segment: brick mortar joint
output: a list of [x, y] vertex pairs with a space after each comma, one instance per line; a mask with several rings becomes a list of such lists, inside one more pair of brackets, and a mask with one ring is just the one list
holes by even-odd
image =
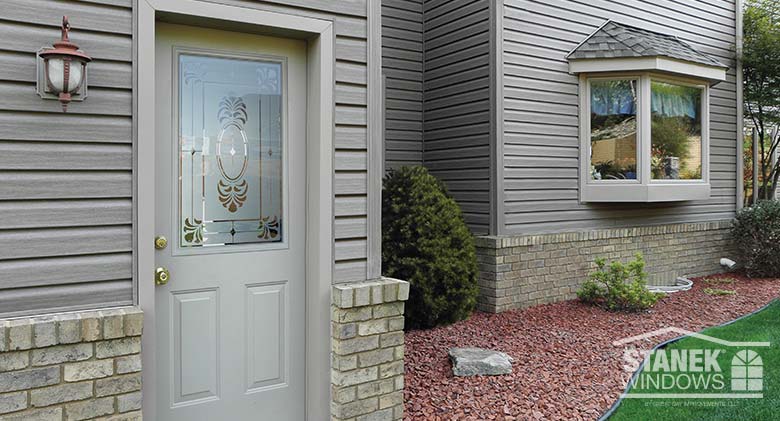
[[678, 234], [701, 232], [724, 231], [732, 228], [732, 219], [713, 221], [654, 225], [639, 227], [612, 228], [584, 231], [576, 231], [542, 234], [526, 234], [491, 236], [481, 236], [475, 237], [477, 244], [477, 255], [480, 249], [493, 250], [499, 250], [507, 248], [547, 244], [581, 242], [610, 239], [631, 238], [653, 235]]

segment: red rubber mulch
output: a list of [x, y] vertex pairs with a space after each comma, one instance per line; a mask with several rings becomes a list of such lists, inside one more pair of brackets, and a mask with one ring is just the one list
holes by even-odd
[[[596, 419], [609, 408], [622, 392], [628, 375], [622, 369], [622, 348], [611, 345], [613, 341], [667, 327], [676, 327], [694, 331], [726, 322], [756, 310], [780, 295], [780, 279], [751, 279], [730, 275], [720, 275], [739, 279], [735, 284], [710, 285], [694, 281], [694, 289], [673, 294], [662, 299], [650, 312], [631, 314], [608, 312], [573, 301], [546, 305], [498, 314], [476, 313], [468, 320], [446, 327], [406, 332], [405, 420], [475, 420]], [[481, 347], [505, 352], [514, 358], [512, 375], [501, 376], [458, 378], [453, 376], [447, 353], [448, 349], [457, 346]], [[706, 288], [718, 288], [738, 291], [735, 296], [711, 296], [702, 291]], [[678, 335], [653, 338], [656, 344]]]

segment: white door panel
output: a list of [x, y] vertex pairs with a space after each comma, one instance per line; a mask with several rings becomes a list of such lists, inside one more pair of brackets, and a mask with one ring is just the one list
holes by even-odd
[[240, 420], [303, 420], [305, 384], [305, 173], [306, 69], [306, 45], [303, 41], [158, 23], [156, 55], [156, 234], [168, 238], [168, 247], [156, 251], [156, 266], [169, 269], [170, 281], [156, 288], [157, 419], [163, 421]]

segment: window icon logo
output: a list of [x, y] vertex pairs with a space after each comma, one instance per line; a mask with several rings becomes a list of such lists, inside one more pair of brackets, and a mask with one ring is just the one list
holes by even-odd
[[758, 353], [752, 350], [743, 350], [736, 353], [732, 360], [731, 371], [731, 384], [732, 391], [763, 391], [763, 362]]

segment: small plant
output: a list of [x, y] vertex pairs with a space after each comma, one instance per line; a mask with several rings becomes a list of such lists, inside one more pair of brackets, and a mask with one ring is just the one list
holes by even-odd
[[651, 292], [647, 288], [647, 274], [644, 270], [645, 263], [641, 254], [637, 253], [635, 259], [627, 264], [615, 260], [608, 267], [605, 259], [601, 258], [596, 259], [597, 271], [590, 274], [588, 279], [577, 293], [579, 299], [586, 303], [601, 306], [611, 311], [638, 311], [652, 308], [664, 294]]
[[382, 216], [382, 262], [385, 275], [408, 281], [410, 285], [410, 295], [405, 308], [406, 327], [411, 328], [427, 328], [450, 323], [467, 318], [474, 309], [478, 293], [477, 280], [477, 265], [474, 240], [454, 199], [449, 196], [443, 184], [423, 167], [404, 167], [390, 172], [384, 181]]
[[729, 277], [726, 277], [722, 278], [705, 278], [701, 280], [706, 284], [713, 285], [717, 285], [732, 284], [737, 282], [737, 279]]
[[738, 293], [737, 292], [733, 290], [729, 290], [714, 288], [706, 288], [702, 291], [708, 295], [717, 296], [726, 296], [735, 295]]
[[743, 265], [748, 276], [755, 277], [775, 278], [780, 277], [780, 201], [768, 201], [761, 201], [754, 205], [743, 209], [738, 212], [731, 231], [732, 236], [737, 252], [737, 261]]

